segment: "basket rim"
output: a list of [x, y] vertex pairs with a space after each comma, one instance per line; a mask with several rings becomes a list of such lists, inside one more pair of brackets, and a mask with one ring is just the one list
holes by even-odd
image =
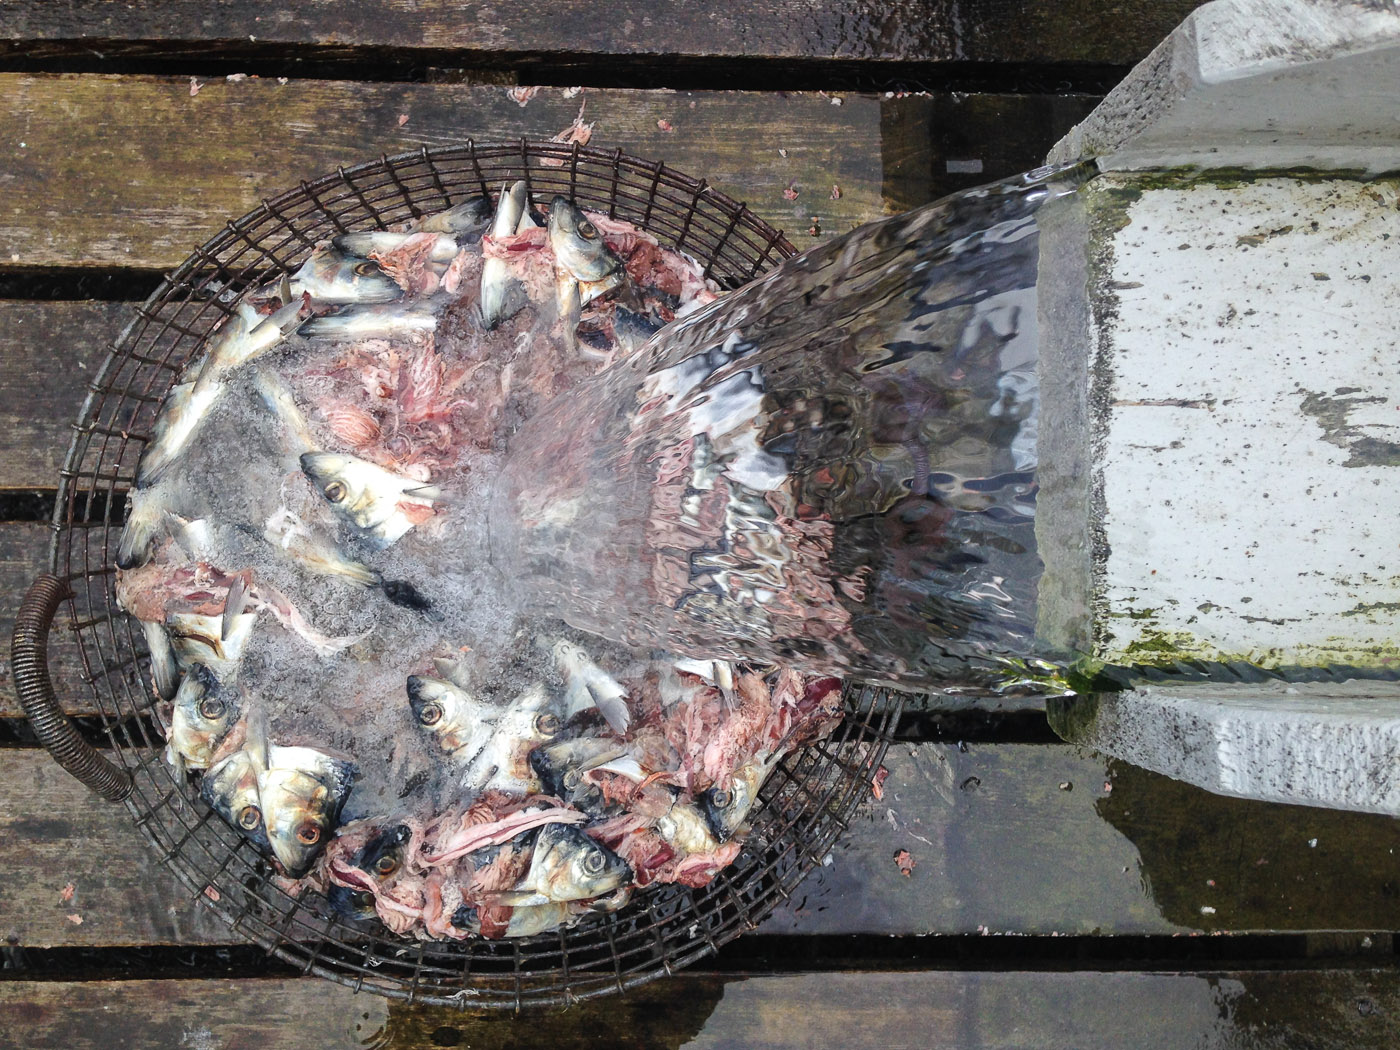
[[[781, 229], [776, 229], [748, 209], [747, 204], [659, 161], [648, 161], [624, 153], [620, 147], [612, 150], [524, 138], [478, 144], [471, 137], [458, 144], [388, 154], [308, 180], [263, 202], [213, 234], [163, 277], [158, 287], [141, 303], [113, 343], [101, 367], [88, 386], [62, 467], [51, 525], [48, 565], [56, 575], [64, 576], [60, 568], [64, 545], [72, 543], [81, 465], [88, 456], [90, 431], [83, 429], [110, 397], [120, 403], [131, 394], [111, 388], [111, 379], [139, 345], [154, 311], [181, 291], [197, 288], [192, 278], [210, 265], [220, 269], [219, 254], [238, 242], [246, 242], [288, 272], [289, 266], [253, 240], [252, 231], [270, 218], [298, 234], [307, 251], [314, 242], [295, 230], [295, 220], [283, 215], [295, 205], [309, 202], [337, 228], [344, 230], [337, 215], [325, 202], [334, 190], [358, 196], [381, 227], [385, 225], [378, 209], [366, 202], [357, 180], [388, 173], [412, 213], [419, 214], [419, 204], [394, 172], [411, 165], [427, 165], [443, 202], [426, 211], [437, 211], [453, 202], [438, 176], [436, 162], [450, 159], [468, 161], [475, 170], [477, 187], [490, 199], [494, 196], [483, 172], [482, 162], [519, 162], [532, 200], [537, 199], [531, 183], [531, 160], [557, 162], [559, 172], [566, 163], [571, 190], [577, 184], [580, 164], [602, 165], [613, 172], [613, 207], [622, 173], [650, 180], [651, 194], [646, 213], [649, 220], [661, 187], [682, 195], [664, 200], [686, 208], [679, 241], [682, 246], [703, 202], [729, 218], [705, 269], [708, 277], [721, 249], [738, 230], [755, 236], [764, 247], [754, 262], [748, 280], [760, 274], [767, 264], [798, 254]], [[685, 952], [672, 956], [663, 951], [657, 963], [644, 971], [623, 973], [615, 953], [613, 974], [591, 969], [575, 986], [565, 961], [563, 984], [544, 982], [545, 994], [524, 993], [518, 962], [521, 943], [558, 940], [564, 960], [568, 951], [563, 947], [570, 930], [513, 941], [516, 966], [514, 996], [484, 997], [473, 993], [468, 975], [464, 971], [462, 989], [446, 996], [420, 990], [416, 969], [411, 982], [395, 976], [389, 984], [369, 972], [370, 950], [365, 950], [365, 965], [352, 970], [344, 961], [321, 957], [321, 946], [312, 946], [309, 957], [306, 944], [285, 935], [302, 904], [265, 878], [248, 892], [264, 898], [274, 890], [292, 903], [280, 930], [270, 934], [246, 921], [248, 908], [236, 916], [206, 895], [206, 888], [213, 885], [194, 860], [184, 855], [184, 845], [213, 814], [186, 782], [180, 786], [171, 772], [172, 786], [183, 789], [183, 798], [204, 811], [197, 825], [172, 847], [159, 836], [149, 803], [144, 814], [135, 793], [125, 801], [129, 814], [169, 867], [199, 902], [219, 916], [230, 928], [266, 949], [269, 955], [309, 972], [345, 985], [412, 1002], [475, 1007], [520, 1008], [527, 1004], [557, 1005], [624, 991], [670, 973], [709, 954], [756, 923], [745, 918], [743, 925], [709, 930]], [[880, 696], [880, 723], [859, 762], [866, 782], [883, 757], [902, 704], [901, 693], [875, 689]], [[863, 795], [861, 782], [844, 781], [836, 831], [829, 836], [832, 842]], [[130, 761], [138, 746], [135, 742], [122, 743], [109, 725], [106, 732], [121, 764], [138, 775], [148, 771], [145, 761]], [[363, 938], [376, 942], [375, 950], [397, 943], [409, 948], [416, 942], [400, 939], [382, 929], [365, 933]], [[468, 957], [472, 941], [429, 941], [434, 951]], [[80, 631], [76, 596], [66, 599], [72, 631]], [[847, 689], [857, 688], [875, 711], [872, 687], [847, 682]], [[93, 695], [103, 704], [96, 675], [85, 675]], [[104, 509], [106, 528], [114, 527], [112, 497]], [[108, 497], [125, 495], [113, 482], [106, 487]], [[741, 876], [734, 865], [721, 874], [727, 888], [729, 875]], [[810, 871], [812, 863], [799, 863], [799, 879]], [[106, 584], [108, 604], [116, 610], [109, 579]], [[759, 918], [777, 905], [771, 894]], [[424, 942], [417, 942], [419, 969], [425, 952]], [[788, 756], [799, 764], [809, 748]], [[611, 942], [613, 916], [605, 916], [605, 922]], [[575, 930], [588, 930], [596, 924], [591, 918]], [[525, 979], [554, 971], [527, 971]], [[92, 572], [66, 575], [91, 580]], [[146, 653], [135, 654], [138, 665], [147, 661]], [[656, 890], [642, 890], [639, 896], [656, 896]], [[80, 641], [85, 669], [89, 658]], [[176, 384], [176, 372], [170, 373], [170, 388]], [[762, 874], [775, 871], [771, 862]], [[357, 933], [344, 924], [346, 934]], [[820, 845], [824, 854], [829, 842]]]

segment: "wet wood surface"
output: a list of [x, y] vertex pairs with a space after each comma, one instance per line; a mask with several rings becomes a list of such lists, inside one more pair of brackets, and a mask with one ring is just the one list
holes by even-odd
[[292, 1045], [305, 1049], [371, 1047], [380, 1050], [455, 1046], [483, 1048], [536, 1045], [558, 1050], [598, 1047], [679, 1048], [844, 1046], [954, 1050], [989, 1047], [1053, 1050], [1088, 1047], [1230, 1047], [1239, 1050], [1292, 1047], [1344, 1050], [1393, 1047], [1400, 1038], [1400, 979], [1392, 970], [1231, 970], [1196, 975], [1132, 972], [1100, 973], [801, 973], [778, 976], [722, 977], [703, 973], [693, 972], [606, 1000], [514, 1015], [477, 1015], [454, 1008], [405, 1005], [319, 981], [267, 980], [150, 980], [0, 984], [0, 1024], [18, 1047], [45, 1048], [225, 1047], [231, 1049]]
[[[166, 870], [123, 806], [98, 801], [36, 748], [0, 748], [0, 933], [7, 980], [0, 981], [0, 1046], [34, 1047], [649, 1046], [1081, 1046], [1387, 1047], [1400, 1044], [1400, 983], [1390, 931], [1400, 927], [1395, 861], [1400, 825], [1384, 818], [1224, 799], [1063, 744], [923, 743], [893, 747], [881, 799], [867, 802], [828, 859], [745, 943], [743, 976], [705, 968], [594, 1004], [503, 1019], [404, 1005], [314, 979], [217, 978], [239, 939]], [[1033, 166], [1097, 101], [1087, 94], [1025, 93], [1058, 91], [1054, 71], [1134, 63], [1197, 3], [1130, 4], [1115, 0], [901, 0], [893, 6], [808, 3], [583, 5], [552, 0], [501, 8], [441, 0], [375, 0], [353, 5], [178, 0], [160, 5], [19, 3], [0, 6], [0, 113], [11, 132], [0, 141], [0, 277], [60, 301], [0, 300], [0, 493], [13, 518], [0, 524], [0, 632], [45, 559], [49, 533], [37, 509], [51, 493], [85, 387], [134, 304], [80, 301], [87, 278], [115, 279], [130, 300], [225, 223], [302, 180], [390, 152], [476, 141], [556, 136], [579, 120], [593, 125], [591, 145], [663, 160], [744, 201], [803, 247], [873, 218]], [[1133, 939], [1204, 947], [1230, 941], [1262, 961], [1257, 970], [1102, 961]], [[885, 93], [882, 77], [980, 76], [1022, 93]], [[73, 645], [56, 630], [50, 660], [60, 695], [74, 714], [94, 710]], [[753, 91], [635, 90], [638, 82], [763, 87]], [[144, 980], [187, 952], [198, 960], [179, 980]], [[601, 84], [578, 92], [548, 86], [519, 103], [506, 84]], [[805, 86], [861, 83], [876, 93], [791, 91], [799, 71]], [[18, 713], [6, 664], [0, 671], [0, 719]], [[1020, 944], [1036, 947], [1050, 972], [1026, 972]], [[1293, 955], [1267, 957], [1283, 932]], [[814, 974], [820, 944], [837, 953]]]
[[[1383, 817], [1229, 800], [1063, 745], [900, 745], [887, 756], [882, 800], [869, 799], [830, 855], [754, 935], [921, 936], [932, 934], [1146, 935], [1264, 931], [1382, 931], [1400, 928], [1400, 901], [1395, 892], [1394, 858], [1400, 849], [1400, 824]], [[101, 802], [37, 750], [0, 750], [0, 840], [12, 843], [0, 856], [0, 933], [28, 946], [242, 943], [168, 872], [122, 806]]]
[[[1051, 101], [1039, 96], [913, 99], [809, 93], [693, 92], [544, 88], [522, 106], [501, 86], [257, 80], [192, 82], [188, 78], [0, 75], [0, 120], [24, 132], [0, 144], [7, 204], [0, 212], [0, 265], [170, 268], [231, 219], [305, 180], [387, 154], [440, 146], [556, 136], [581, 119], [592, 126], [591, 145], [664, 161], [745, 202], [800, 246], [959, 188], [1037, 165], [1050, 145], [1093, 106], [1084, 96]], [[884, 146], [885, 129], [899, 130], [898, 146]]]
[[58, 4], [37, 0], [19, 0], [0, 10], [0, 38], [11, 55], [71, 55], [78, 43], [111, 55], [179, 52], [180, 45], [216, 43], [222, 51], [257, 53], [277, 44], [310, 45], [340, 51], [361, 47], [457, 52], [435, 58], [462, 63], [548, 52], [555, 63], [569, 56], [673, 56], [866, 61], [1068, 63], [1132, 64], [1141, 58], [1200, 1], [1168, 0], [1148, 5], [1109, 0], [909, 0], [849, 3], [772, 0], [696, 4], [678, 0], [624, 0], [606, 7], [559, 0], [490, 6], [456, 0], [372, 0], [351, 4], [319, 4], [312, 18], [305, 6], [281, 0], [253, 0], [217, 5], [199, 0], [168, 0], [156, 6], [121, 4]]

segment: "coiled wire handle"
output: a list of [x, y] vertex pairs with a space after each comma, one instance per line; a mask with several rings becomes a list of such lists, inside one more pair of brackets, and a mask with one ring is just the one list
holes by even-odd
[[60, 603], [73, 595], [69, 587], [55, 576], [46, 574], [37, 578], [28, 589], [15, 619], [12, 638], [11, 663], [16, 690], [25, 712], [39, 739], [59, 765], [104, 799], [119, 802], [133, 790], [131, 776], [102, 755], [82, 738], [56, 701], [47, 665], [47, 645], [51, 625]]

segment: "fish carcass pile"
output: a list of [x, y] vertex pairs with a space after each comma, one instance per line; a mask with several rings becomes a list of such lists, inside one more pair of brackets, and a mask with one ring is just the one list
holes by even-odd
[[576, 382], [634, 351], [664, 324], [717, 298], [697, 263], [630, 224], [587, 213], [560, 196], [541, 215], [518, 182], [492, 202], [478, 197], [388, 232], [346, 234], [318, 246], [296, 274], [224, 299], [230, 310], [169, 393], [140, 463], [118, 554], [117, 599], [145, 630], [170, 764], [198, 781], [203, 798], [269, 861], [287, 891], [319, 890], [342, 916], [426, 939], [534, 935], [623, 905], [636, 887], [672, 882], [702, 887], [736, 857], [760, 786], [784, 754], [829, 732], [841, 718], [840, 681], [781, 665], [760, 666], [629, 649], [572, 629], [545, 609], [517, 609], [512, 584], [489, 565], [485, 497], [516, 426]]

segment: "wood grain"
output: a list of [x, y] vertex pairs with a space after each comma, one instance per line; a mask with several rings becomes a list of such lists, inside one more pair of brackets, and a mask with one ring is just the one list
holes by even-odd
[[476, 1015], [454, 1008], [405, 1005], [315, 979], [149, 980], [39, 983], [13, 980], [0, 984], [0, 1025], [16, 1047], [113, 1050], [146, 1046], [243, 1048], [293, 1046], [308, 1050], [362, 1046], [385, 1050], [455, 1046], [565, 1050], [612, 1046], [709, 1050], [721, 1047], [805, 1048], [824, 1046], [961, 1049], [1007, 1047], [1043, 1050], [1112, 1046], [1144, 1050], [1225, 1045], [1240, 1050], [1305, 1046], [1319, 1050], [1360, 1050], [1393, 1047], [1400, 1038], [1400, 978], [1393, 969], [1297, 971], [1229, 971], [1199, 975], [1128, 972], [1068, 973], [848, 972], [724, 978], [693, 973], [643, 987], [624, 996], [517, 1015]]
[[[1400, 849], [1400, 824], [1384, 818], [1224, 799], [1060, 745], [900, 746], [889, 753], [883, 800], [868, 802], [832, 852], [830, 865], [820, 868], [759, 929], [764, 934], [1158, 934], [1225, 931], [1390, 930], [1400, 928], [1400, 905], [1393, 892], [1393, 851]], [[100, 802], [37, 750], [0, 751], [0, 841], [14, 844], [0, 854], [0, 933], [28, 946], [230, 943], [239, 941], [174, 883], [122, 807]], [[907, 849], [914, 869], [904, 877], [894, 856]], [[60, 901], [60, 889], [71, 880], [77, 891], [72, 903]], [[76, 912], [85, 920], [78, 926], [65, 917]]]
[[214, 5], [198, 0], [168, 0], [157, 6], [120, 4], [56, 4], [38, 0], [21, 0], [0, 10], [0, 37], [11, 55], [72, 55], [78, 42], [109, 55], [190, 52], [216, 42], [225, 50], [282, 44], [311, 45], [337, 52], [368, 47], [455, 53], [433, 56], [440, 62], [500, 61], [526, 55], [700, 57], [973, 63], [1087, 63], [1123, 65], [1138, 61], [1200, 1], [1168, 0], [1147, 6], [1114, 0], [906, 0], [844, 4], [803, 0], [723, 1], [701, 5], [678, 0], [622, 0], [603, 9], [575, 0], [545, 0], [490, 6], [456, 0], [366, 0], [353, 4], [317, 4], [312, 12], [286, 0], [254, 0]]
[[7, 302], [0, 302], [0, 426], [8, 437], [0, 451], [0, 489], [54, 489], [72, 434], [71, 425], [110, 345], [133, 315], [134, 304], [82, 302]]
[[[6, 523], [0, 525], [0, 638], [6, 639], [7, 652], [15, 613], [28, 586], [38, 575], [48, 570], [47, 553], [51, 533], [47, 525]], [[96, 708], [89, 686], [82, 680], [82, 667], [77, 646], [68, 631], [62, 629], [65, 614], [61, 611], [50, 638], [49, 667], [56, 693], [65, 710], [74, 715], [95, 714]], [[0, 717], [17, 717], [23, 714], [14, 690], [9, 660], [0, 661]]]
[[736, 197], [803, 247], [816, 237], [837, 234], [893, 210], [903, 210], [952, 190], [1037, 165], [1052, 142], [1088, 111], [1092, 101], [1082, 95], [1056, 102], [1037, 96], [894, 98], [729, 92], [684, 92], [586, 89], [574, 97], [547, 87], [521, 107], [499, 86], [256, 80], [206, 82], [193, 97], [187, 78], [0, 75], [0, 119], [19, 131], [0, 145], [0, 181], [7, 201], [0, 214], [1, 265], [170, 268], [227, 221], [307, 179], [387, 153], [462, 143], [550, 137], [568, 128], [580, 112], [593, 127], [591, 144], [664, 161]]

